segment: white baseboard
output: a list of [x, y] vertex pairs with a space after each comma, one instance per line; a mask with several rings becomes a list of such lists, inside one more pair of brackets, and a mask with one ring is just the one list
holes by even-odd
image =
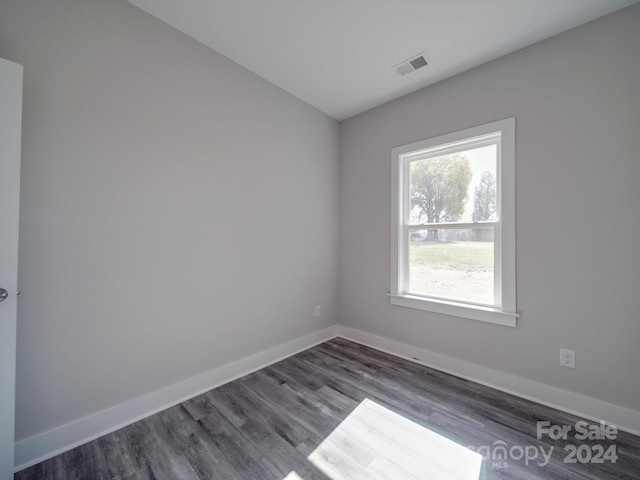
[[15, 455], [16, 472], [149, 416], [209, 390], [267, 366], [337, 336], [494, 388], [563, 411], [598, 422], [602, 420], [632, 434], [640, 435], [640, 412], [494, 370], [345, 326], [334, 325], [320, 331], [312, 333], [215, 369], [205, 373], [108, 409], [16, 442]]
[[338, 326], [338, 336], [436, 369], [460, 377], [572, 414], [597, 422], [604, 421], [615, 426], [619, 429], [640, 436], [640, 412], [568, 391], [522, 378], [416, 347], [403, 343], [348, 327]]
[[216, 387], [255, 371], [335, 337], [337, 333], [338, 326], [332, 326], [320, 331], [312, 333], [207, 372], [154, 392], [50, 430], [16, 442], [15, 447], [15, 458], [16, 472], [71, 449], [198, 395]]

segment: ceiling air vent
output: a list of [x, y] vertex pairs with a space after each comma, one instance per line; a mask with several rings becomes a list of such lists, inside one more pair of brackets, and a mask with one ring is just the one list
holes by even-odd
[[398, 76], [403, 76], [413, 72], [419, 69], [428, 65], [428, 60], [423, 51], [422, 53], [419, 54], [392, 67], [391, 67], [395, 72]]

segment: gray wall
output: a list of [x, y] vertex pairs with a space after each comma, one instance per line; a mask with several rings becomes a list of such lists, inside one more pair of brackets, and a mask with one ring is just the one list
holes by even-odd
[[[636, 365], [640, 364], [637, 293], [640, 282], [640, 217], [636, 210], [640, 202], [640, 98], [637, 88], [640, 71], [640, 6], [632, 7], [343, 122], [341, 126], [324, 115], [125, 2], [94, 0], [5, 0], [0, 3], [0, 56], [25, 65], [20, 268], [21, 289], [18, 335], [17, 438], [22, 439], [337, 322], [513, 374], [640, 410]], [[519, 327], [513, 329], [390, 306], [386, 296], [389, 286], [390, 148], [512, 115], [517, 117], [517, 225]], [[558, 366], [558, 348], [576, 349], [578, 369], [569, 371]], [[322, 318], [313, 318], [313, 305], [322, 303]]]
[[[640, 83], [640, 6], [634, 6], [387, 104], [341, 123], [340, 171], [339, 317], [344, 325], [640, 411], [638, 380], [640, 328], [638, 297], [640, 282], [640, 256], [638, 249], [640, 234]], [[517, 274], [519, 325], [515, 329], [391, 306], [385, 294], [389, 291], [390, 183], [390, 149], [396, 146], [516, 115], [517, 223]], [[576, 350], [577, 369], [571, 370], [559, 366], [559, 347]]]
[[[24, 65], [24, 111], [21, 214], [17, 395], [17, 439], [21, 439], [125, 401], [332, 324], [336, 324], [338, 122], [123, 1], [1, 1], [0, 6], [0, 56]], [[322, 304], [322, 317], [314, 318], [315, 304]]]

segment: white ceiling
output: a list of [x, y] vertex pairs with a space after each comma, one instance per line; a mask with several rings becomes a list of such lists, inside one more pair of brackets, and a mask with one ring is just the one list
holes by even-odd
[[[344, 119], [529, 45], [637, 2], [639, 0], [128, 0], [133, 4], [222, 54], [338, 120]], [[404, 77], [397, 76], [391, 67], [423, 51], [430, 60], [431, 64]]]

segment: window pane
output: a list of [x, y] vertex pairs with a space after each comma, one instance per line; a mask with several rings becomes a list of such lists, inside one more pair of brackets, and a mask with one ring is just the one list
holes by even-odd
[[409, 199], [409, 224], [452, 222], [497, 221], [496, 202], [496, 184], [497, 146], [493, 144], [485, 146], [410, 162]]
[[490, 305], [494, 305], [494, 257], [493, 226], [474, 229], [442, 229], [414, 230], [410, 231], [409, 254], [409, 293], [466, 301]]

